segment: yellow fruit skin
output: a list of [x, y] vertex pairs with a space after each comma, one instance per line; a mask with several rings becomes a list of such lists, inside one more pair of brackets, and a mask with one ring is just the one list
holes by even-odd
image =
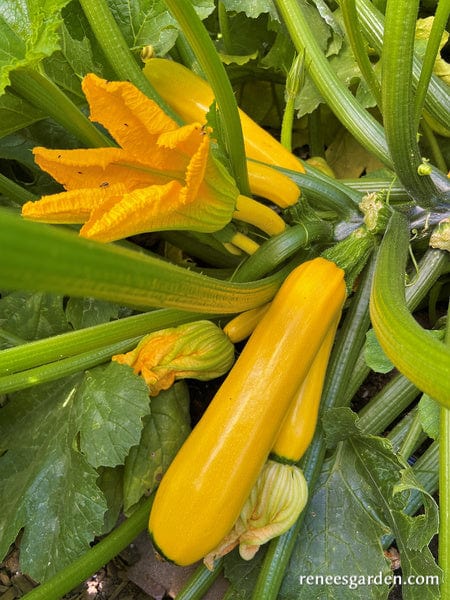
[[269, 307], [269, 303], [264, 305], [260, 306], [241, 313], [228, 322], [223, 329], [224, 332], [233, 344], [240, 342], [249, 337]]
[[[186, 123], [198, 122], [203, 124], [206, 120], [206, 115], [214, 99], [212, 89], [206, 81], [179, 63], [164, 58], [150, 58], [146, 62], [143, 70], [144, 74], [161, 97]], [[305, 172], [299, 160], [244, 112], [239, 110], [247, 157], [252, 159], [298, 172]]]
[[201, 419], [185, 442], [164, 476], [156, 495], [149, 521], [149, 530], [157, 550], [166, 558], [180, 565], [188, 565], [197, 561], [214, 549], [231, 530], [273, 446], [293, 397], [308, 372], [316, 354], [342, 307], [346, 294], [343, 271], [333, 263], [321, 258], [316, 258], [296, 268], [287, 278], [248, 341], [238, 359]]
[[328, 332], [316, 356], [306, 377], [294, 397], [271, 453], [272, 458], [286, 462], [297, 463], [304, 454], [312, 440], [316, 428], [325, 375], [330, 354], [332, 348], [339, 319], [337, 319]]

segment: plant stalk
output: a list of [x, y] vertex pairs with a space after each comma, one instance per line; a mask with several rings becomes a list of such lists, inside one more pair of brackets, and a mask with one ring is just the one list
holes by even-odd
[[354, 137], [388, 167], [392, 165], [390, 156], [382, 128], [374, 118], [364, 109], [360, 105], [350, 91], [338, 78], [319, 46], [304, 14], [300, 3], [296, 0], [276, 0], [275, 3], [285, 23], [295, 47], [299, 55], [304, 55], [305, 66], [313, 81], [328, 105], [337, 117]]
[[87, 147], [101, 147], [114, 145], [111, 139], [100, 132], [96, 127], [53, 81], [35, 69], [27, 68], [17, 69], [10, 74], [12, 88], [21, 96], [59, 123]]
[[250, 195], [244, 142], [238, 109], [230, 81], [214, 45], [205, 27], [195, 11], [192, 3], [188, 0], [167, 0], [166, 5], [178, 22], [187, 40], [191, 46], [206, 77], [213, 91], [218, 107], [233, 174], [241, 193], [245, 195]]
[[[441, 594], [442, 598], [446, 598], [450, 597], [450, 409], [441, 406], [440, 415], [439, 448], [439, 509], [440, 517], [439, 524], [439, 564], [443, 573], [441, 584]], [[447, 346], [450, 346], [450, 302], [447, 313], [447, 318], [445, 342]]]

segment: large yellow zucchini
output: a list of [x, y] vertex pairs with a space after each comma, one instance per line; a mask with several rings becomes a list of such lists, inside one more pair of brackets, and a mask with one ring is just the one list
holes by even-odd
[[318, 351], [341, 310], [346, 294], [343, 271], [333, 263], [322, 258], [317, 258], [296, 268], [285, 281], [251, 336], [238, 359], [201, 419], [182, 447], [164, 476], [156, 495], [149, 521], [149, 530], [157, 550], [166, 558], [182, 566], [194, 563], [216, 547], [232, 528], [273, 446], [294, 395], [307, 374]]

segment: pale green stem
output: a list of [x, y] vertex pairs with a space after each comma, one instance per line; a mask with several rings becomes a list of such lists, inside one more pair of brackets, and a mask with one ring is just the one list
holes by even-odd
[[[439, 538], [439, 563], [443, 573], [443, 577], [441, 583], [441, 598], [450, 598], [450, 410], [441, 406], [440, 414], [439, 453], [439, 505], [440, 515]], [[450, 345], [450, 303], [447, 313], [447, 322], [445, 343]]]

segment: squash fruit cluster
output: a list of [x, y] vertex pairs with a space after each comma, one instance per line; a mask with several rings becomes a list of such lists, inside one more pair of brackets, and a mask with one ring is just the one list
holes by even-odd
[[[253, 332], [239, 357], [202, 417], [181, 448], [162, 480], [154, 501], [149, 520], [149, 531], [156, 549], [162, 556], [179, 565], [189, 565], [199, 560], [216, 548], [232, 529], [276, 442], [289, 411], [323, 344], [327, 347], [330, 330], [335, 330], [346, 296], [344, 272], [332, 262], [320, 257], [301, 264], [288, 276]], [[315, 426], [314, 418], [308, 430], [308, 437]], [[296, 449], [291, 459], [296, 460]]]

